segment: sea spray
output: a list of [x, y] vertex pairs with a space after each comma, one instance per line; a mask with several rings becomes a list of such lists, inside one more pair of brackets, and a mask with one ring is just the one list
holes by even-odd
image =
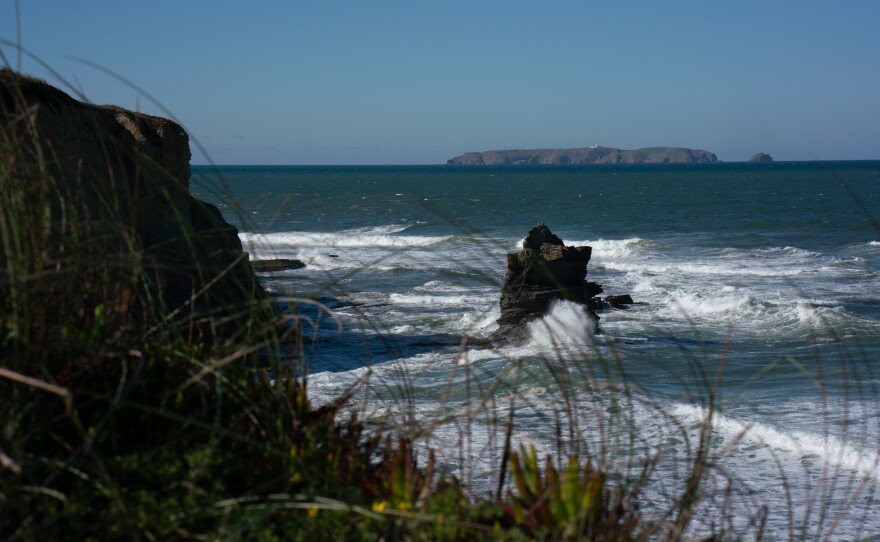
[[590, 316], [584, 306], [570, 301], [561, 300], [553, 303], [550, 308], [548, 314], [539, 319], [529, 323], [529, 330], [530, 336], [529, 345], [548, 349], [548, 353], [558, 348], [564, 348], [573, 347], [578, 348], [591, 347], [594, 343], [593, 338], [596, 328], [595, 318]]

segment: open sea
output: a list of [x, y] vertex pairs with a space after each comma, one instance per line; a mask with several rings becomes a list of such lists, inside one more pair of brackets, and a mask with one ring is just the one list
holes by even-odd
[[[691, 534], [723, 530], [749, 538], [854, 540], [880, 532], [880, 161], [752, 164], [510, 167], [395, 166], [381, 167], [195, 167], [191, 184], [194, 195], [219, 206], [227, 220], [236, 225], [251, 259], [295, 258], [307, 263], [304, 269], [261, 275], [267, 288], [305, 323], [309, 392], [316, 404], [334, 399], [356, 384], [351, 406], [361, 417], [417, 434], [422, 447], [436, 449], [441, 472], [457, 475], [480, 497], [496, 493], [508, 421], [513, 414], [511, 439], [557, 457], [575, 452], [595, 458], [620, 480], [633, 482], [649, 462], [654, 469], [638, 503], [647, 517], [666, 515], [682, 491], [698, 455], [709, 468]], [[517, 251], [527, 230], [542, 221], [567, 244], [593, 246], [587, 279], [603, 284], [606, 294], [630, 294], [640, 305], [602, 313], [596, 327], [577, 306], [561, 303], [530, 328], [531, 340], [523, 346], [492, 349], [467, 346], [465, 337], [486, 338], [495, 328], [506, 253]], [[711, 410], [711, 432], [699, 430]]]

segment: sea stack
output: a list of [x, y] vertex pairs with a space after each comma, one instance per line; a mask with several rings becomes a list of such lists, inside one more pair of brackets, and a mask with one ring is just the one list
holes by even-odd
[[528, 323], [545, 315], [555, 301], [568, 300], [585, 306], [592, 318], [599, 320], [592, 308], [599, 304], [595, 297], [602, 292], [601, 285], [586, 281], [587, 269], [592, 250], [591, 246], [566, 246], [543, 222], [530, 230], [524, 240], [521, 251], [507, 254], [506, 259], [507, 270], [500, 300], [501, 315], [498, 321], [499, 327], [489, 340], [496, 344], [521, 343], [528, 338]]

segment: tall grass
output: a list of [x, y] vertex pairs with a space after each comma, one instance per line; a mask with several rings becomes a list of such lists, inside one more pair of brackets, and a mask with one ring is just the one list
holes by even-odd
[[[209, 229], [190, 223], [179, 199], [167, 195], [168, 221], [177, 221], [178, 238], [158, 239], [139, 229], [140, 197], [154, 179], [143, 172], [154, 165], [136, 151], [110, 139], [105, 179], [64, 168], [65, 150], [41, 134], [36, 110], [27, 104], [16, 86], [17, 76], [6, 71], [12, 93], [5, 102], [0, 140], [0, 233], [2, 237], [2, 371], [0, 377], [0, 537], [11, 540], [80, 539], [251, 539], [465, 537], [477, 533], [500, 537], [508, 528], [502, 508], [486, 502], [475, 508], [458, 482], [434, 475], [431, 461], [418, 465], [410, 440], [405, 435], [367, 433], [355, 415], [340, 415], [346, 397], [316, 409], [306, 394], [306, 373], [299, 368], [304, 352], [303, 323], [295, 316], [276, 315], [247, 283], [239, 286], [253, 298], [242, 306], [225, 305], [226, 295], [211, 288], [234, 275], [229, 266], [219, 268], [207, 255], [216, 241]], [[178, 299], [162, 297], [152, 243], [187, 249], [195, 266], [190, 297]], [[136, 167], [116, 167], [116, 160]]]
[[[637, 391], [615, 351], [576, 360], [561, 345], [551, 345], [541, 359], [511, 359], [508, 370], [487, 382], [467, 363], [453, 364], [436, 413], [417, 416], [405, 371], [394, 381], [380, 382], [368, 372], [332, 403], [314, 406], [308, 397], [308, 355], [310, 323], [300, 312], [276, 313], [243, 274], [208, 258], [218, 226], [195, 227], [178, 201], [169, 200], [167, 220], [177, 221], [177, 238], [156, 240], [137, 228], [139, 185], [151, 182], [140, 166], [111, 181], [128, 190], [110, 190], [97, 199], [81, 196], [107, 180], [76, 176], [58, 165], [63, 151], [41, 137], [37, 119], [26, 106], [3, 112], [0, 136], [0, 303], [0, 353], [0, 540], [98, 539], [291, 540], [687, 540], [711, 500], [716, 511], [697, 531], [712, 539], [762, 539], [767, 511], [757, 503], [745, 524], [732, 522], [731, 499], [747, 498], [723, 466], [738, 438], [719, 446], [713, 422], [719, 407], [715, 391], [724, 370], [724, 355], [697, 355], [683, 348], [702, 413], [698, 421], [688, 425]], [[178, 246], [196, 266], [190, 295], [171, 300], [158, 295], [155, 244]], [[664, 457], [664, 443], [642, 438], [633, 411], [642, 410], [671, 427], [688, 451]], [[523, 433], [517, 411], [542, 410], [554, 448], [540, 451]], [[475, 495], [468, 460], [487, 448], [493, 466], [492, 495]], [[250, 293], [249, 301], [234, 305], [212, 287], [239, 279], [238, 292]], [[396, 408], [372, 411], [371, 399], [389, 393], [397, 398]], [[657, 488], [660, 468], [673, 471], [680, 483]], [[458, 477], [449, 474], [448, 463], [459, 464]], [[470, 346], [464, 340], [458, 356], [465, 357]], [[131, 159], [134, 149], [113, 149]], [[316, 301], [293, 299], [290, 303], [318, 305]], [[648, 487], [655, 502], [647, 506]]]

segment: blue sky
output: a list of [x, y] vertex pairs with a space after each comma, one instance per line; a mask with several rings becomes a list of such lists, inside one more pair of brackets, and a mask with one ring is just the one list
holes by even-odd
[[[708, 149], [727, 161], [743, 160], [761, 150], [779, 160], [880, 159], [880, 3], [875, 0], [831, 1], [546, 1], [304, 1], [218, 2], [196, 1], [20, 0], [22, 45], [97, 103], [111, 103], [165, 116], [146, 96], [76, 58], [87, 59], [133, 82], [163, 104], [219, 164], [435, 164], [469, 150], [605, 145], [614, 147], [679, 146]], [[16, 41], [15, 2], [0, 0], [0, 38]], [[22, 70], [60, 85], [44, 66], [24, 56]], [[15, 47], [0, 46], [12, 66], [18, 65]], [[193, 145], [195, 163], [203, 163], [206, 157]]]

